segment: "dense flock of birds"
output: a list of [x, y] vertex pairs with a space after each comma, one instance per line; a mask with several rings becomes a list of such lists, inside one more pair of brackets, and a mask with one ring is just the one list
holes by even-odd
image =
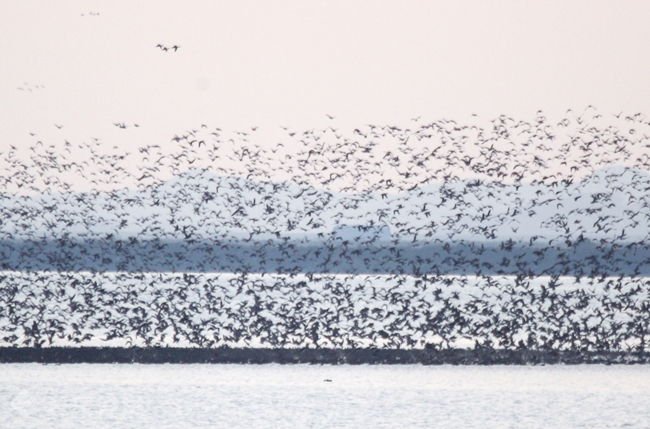
[[288, 273], [305, 272], [436, 274], [619, 275], [648, 275], [648, 235], [650, 175], [631, 169], [611, 169], [595, 173], [576, 183], [559, 188], [543, 185], [508, 185], [470, 181], [427, 187], [384, 197], [380, 194], [350, 195], [329, 192], [287, 183], [262, 183], [239, 178], [220, 177], [203, 170], [194, 170], [142, 191], [116, 191], [112, 193], [75, 193], [6, 197], [0, 201], [0, 251], [2, 270], [44, 269], [113, 271], [274, 272]]
[[[466, 340], [475, 345], [561, 349], [575, 347], [618, 350], [628, 347], [646, 348], [647, 282], [638, 277], [647, 271], [650, 206], [650, 124], [642, 114], [604, 117], [591, 107], [551, 123], [540, 111], [531, 122], [502, 116], [483, 126], [446, 120], [420, 124], [416, 117], [408, 127], [370, 125], [346, 130], [338, 129], [332, 116], [328, 128], [296, 131], [286, 127], [280, 142], [263, 144], [255, 141], [256, 126], [246, 131], [227, 132], [204, 125], [173, 136], [169, 142], [143, 145], [128, 153], [94, 136], [87, 141], [49, 140], [33, 133], [34, 144], [27, 148], [13, 147], [0, 155], [0, 240], [5, 263], [2, 281], [0, 317], [5, 344], [40, 345], [127, 341], [131, 344], [184, 344], [204, 347], [222, 345], [315, 346], [454, 347]], [[175, 272], [173, 259], [197, 259], [188, 251], [200, 245], [223, 249], [253, 243], [260, 260], [271, 247], [287, 263], [289, 276], [252, 268], [233, 254], [234, 274], [72, 273], [76, 265], [54, 264], [48, 273], [28, 268], [30, 259], [90, 259], [108, 272], [115, 269], [108, 255], [61, 252], [82, 242], [117, 243], [118, 248], [145, 243], [181, 243], [163, 256]], [[388, 276], [341, 276], [336, 261], [354, 267], [375, 263], [387, 267]], [[325, 266], [307, 269], [293, 263], [298, 247], [313, 246], [312, 254], [326, 259]], [[396, 248], [418, 249], [402, 268], [389, 265], [400, 258]], [[534, 267], [544, 266], [550, 248], [561, 270], [535, 271]], [[462, 266], [464, 276], [445, 276], [436, 266]], [[471, 246], [471, 256], [458, 259], [453, 247]], [[137, 132], [138, 127], [116, 122], [122, 132]], [[55, 254], [38, 250], [58, 242]], [[574, 286], [558, 274], [576, 277]], [[487, 247], [493, 252], [488, 259], [481, 257]], [[56, 124], [52, 135], [62, 132], [63, 125]], [[581, 245], [595, 251], [582, 254]], [[154, 258], [155, 252], [137, 258]]]
[[4, 346], [99, 346], [244, 347], [433, 348], [437, 349], [484, 347], [507, 349], [613, 351], [648, 351], [650, 338], [650, 280], [638, 278], [579, 279], [551, 277], [451, 276], [277, 275], [122, 273], [3, 273], [0, 291], [0, 344]]
[[0, 199], [2, 218], [0, 233], [4, 239], [24, 239], [109, 238], [149, 240], [155, 239], [213, 241], [241, 238], [260, 240], [326, 238], [344, 226], [366, 227], [368, 234], [351, 234], [352, 243], [373, 241], [372, 231], [388, 231], [379, 240], [412, 245], [460, 240], [498, 242], [509, 240], [546, 243], [588, 240], [615, 242], [643, 242], [647, 240], [650, 217], [650, 174], [639, 170], [624, 168], [607, 168], [573, 183], [555, 187], [542, 184], [507, 184], [470, 180], [432, 185], [396, 194], [375, 193], [345, 194], [297, 185], [289, 182], [259, 182], [243, 178], [219, 176], [205, 170], [190, 170], [168, 181], [137, 191], [47, 193], [31, 196], [1, 194]]
[[[130, 151], [121, 150], [115, 143], [95, 136], [82, 140], [66, 139], [64, 124], [53, 124], [51, 130], [30, 133], [30, 143], [23, 146], [14, 145], [0, 153], [0, 167], [4, 171], [0, 183], [0, 191], [6, 194], [62, 193], [81, 188], [89, 192], [112, 191], [127, 188], [145, 189], [192, 169], [207, 169], [220, 176], [245, 178], [264, 183], [283, 182], [346, 194], [399, 193], [438, 183], [456, 183], [462, 180], [509, 184], [543, 184], [556, 188], [569, 184], [606, 167], [623, 166], [645, 171], [650, 168], [650, 124], [642, 114], [604, 117], [591, 108], [579, 114], [570, 111], [558, 122], [547, 119], [541, 111], [532, 121], [503, 116], [486, 122], [478, 118], [465, 124], [443, 119], [427, 123], [414, 120], [410, 126], [369, 125], [339, 129], [334, 118], [329, 127], [300, 131], [281, 126], [282, 134], [269, 137], [257, 127], [241, 131], [227, 131], [203, 124], [172, 137], [170, 141], [144, 144]], [[122, 133], [138, 133], [138, 126], [122, 128]]]

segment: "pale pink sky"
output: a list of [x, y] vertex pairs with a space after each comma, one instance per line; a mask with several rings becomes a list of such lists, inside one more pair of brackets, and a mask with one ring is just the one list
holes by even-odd
[[[34, 143], [30, 131], [38, 138], [88, 139], [91, 135], [125, 148], [146, 142], [168, 142], [171, 136], [202, 124], [227, 129], [247, 129], [255, 124], [272, 135], [282, 125], [303, 129], [328, 126], [326, 113], [336, 116], [339, 126], [406, 123], [411, 117], [463, 119], [474, 113], [490, 119], [502, 113], [532, 119], [539, 108], [552, 117], [562, 117], [568, 108], [580, 110], [593, 103], [602, 114], [650, 112], [650, 1], [385, 1], [145, 1], [10, 1], [4, 3], [0, 19], [0, 149]], [[162, 52], [156, 45], [180, 45], [178, 52]], [[124, 132], [112, 123], [140, 124]]]

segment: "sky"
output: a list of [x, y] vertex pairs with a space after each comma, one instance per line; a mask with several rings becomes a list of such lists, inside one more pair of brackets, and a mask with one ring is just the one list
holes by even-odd
[[[4, 3], [0, 21], [0, 151], [33, 144], [35, 139], [78, 139], [101, 138], [123, 149], [145, 142], [168, 142], [173, 135], [204, 124], [231, 130], [247, 130], [256, 125], [271, 142], [282, 126], [304, 129], [331, 125], [355, 127], [365, 124], [401, 124], [416, 116], [427, 120], [468, 118], [473, 114], [490, 119], [502, 114], [531, 120], [541, 108], [548, 116], [561, 118], [569, 108], [580, 111], [593, 104], [601, 114], [650, 112], [650, 25], [650, 3], [641, 1], [556, 1], [534, 2], [504, 1], [337, 1], [118, 1], [9, 1]], [[163, 51], [158, 44], [179, 49]]]

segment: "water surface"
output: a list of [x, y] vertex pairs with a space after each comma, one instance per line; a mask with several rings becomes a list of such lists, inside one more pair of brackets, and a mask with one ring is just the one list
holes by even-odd
[[428, 367], [417, 365], [391, 366], [237, 365], [65, 365], [8, 364], [0, 366], [0, 412], [5, 428], [70, 428], [81, 427], [108, 428], [176, 428], [180, 427], [235, 428], [362, 427], [551, 428], [650, 427], [650, 366], [604, 366], [598, 365], [517, 367], [503, 366], [448, 366]]

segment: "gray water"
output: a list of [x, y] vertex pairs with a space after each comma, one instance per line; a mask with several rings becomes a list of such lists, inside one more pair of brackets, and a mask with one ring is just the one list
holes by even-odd
[[650, 427], [650, 366], [564, 366], [510, 367], [504, 366], [470, 367], [448, 366], [427, 367], [418, 365], [397, 366], [222, 365], [65, 365], [0, 364], [0, 426], [10, 428], [170, 428], [191, 427], [214, 428], [360, 428], [444, 427], [463, 428], [553, 428]]

